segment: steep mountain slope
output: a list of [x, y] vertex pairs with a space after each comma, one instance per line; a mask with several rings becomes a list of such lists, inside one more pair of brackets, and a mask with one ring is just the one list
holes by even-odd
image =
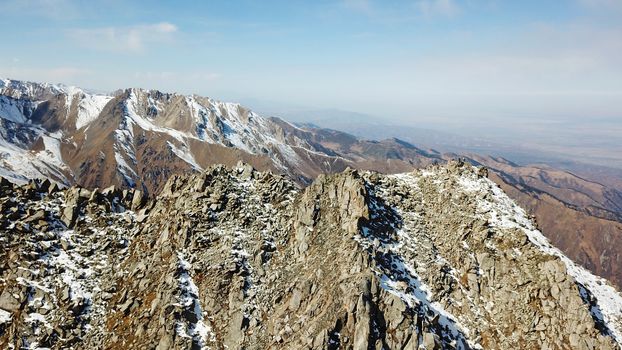
[[[361, 157], [372, 160], [376, 157], [388, 159], [407, 159], [415, 157], [442, 162], [458, 158], [462, 158], [474, 164], [485, 166], [490, 170], [490, 178], [500, 186], [536, 219], [539, 229], [558, 247], [567, 255], [591, 271], [610, 280], [620, 288], [622, 284], [622, 215], [620, 208], [622, 193], [618, 190], [578, 176], [566, 171], [540, 165], [527, 165], [521, 166], [501, 158], [488, 157], [477, 155], [438, 154], [431, 151], [403, 154], [403, 150], [408, 148], [409, 144], [398, 140], [387, 140], [377, 143], [384, 145], [370, 152], [364, 152]], [[330, 142], [321, 142], [325, 147], [336, 151], [353, 148], [355, 138], [341, 136], [346, 134], [324, 129], [313, 129], [320, 135], [325, 133], [336, 134], [330, 138]], [[390, 152], [377, 152], [386, 146], [390, 146]], [[367, 169], [385, 170], [372, 166]], [[416, 161], [411, 164], [418, 168]], [[374, 144], [368, 140], [367, 144]]]
[[537, 218], [538, 226], [557, 247], [574, 260], [598, 275], [606, 277], [620, 288], [622, 284], [622, 253], [619, 248], [622, 244], [622, 223], [597, 217], [589, 214], [579, 208], [565, 203], [545, 192], [539, 191], [524, 185], [509, 182], [493, 173], [489, 176], [501, 186], [506, 193], [514, 199], [533, 216]]
[[545, 240], [522, 211], [494, 183], [482, 176], [483, 172], [454, 161], [447, 166], [391, 176], [349, 170], [336, 175], [321, 176], [303, 191], [284, 177], [259, 172], [242, 165], [230, 170], [218, 165], [196, 175], [172, 176], [157, 199], [145, 203], [141, 194], [135, 191], [70, 189], [59, 191], [48, 183], [33, 182], [20, 187], [1, 182], [0, 281], [0, 346], [4, 348], [70, 347], [142, 348], [341, 348], [348, 349], [399, 348], [573, 348], [600, 349], [617, 348], [622, 340], [622, 296], [603, 280], [578, 267]]
[[485, 165], [491, 170], [490, 177], [512, 198], [537, 219], [538, 226], [555, 245], [574, 260], [598, 275], [606, 277], [618, 286], [622, 286], [622, 253], [619, 247], [622, 246], [622, 212], [618, 210], [620, 192], [596, 182], [586, 180], [571, 173], [544, 166], [519, 166], [504, 159], [471, 155], [469, 160], [475, 164]]

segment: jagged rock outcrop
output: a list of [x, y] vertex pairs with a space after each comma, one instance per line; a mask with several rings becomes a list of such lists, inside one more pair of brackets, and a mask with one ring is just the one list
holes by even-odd
[[566, 348], [599, 349], [618, 348], [622, 333], [622, 297], [614, 288], [576, 265], [549, 244], [522, 211], [480, 171], [464, 163], [456, 162], [412, 173], [389, 176], [349, 169], [340, 174], [321, 176], [304, 190], [283, 176], [257, 171], [242, 163], [232, 169], [216, 165], [201, 173], [171, 177], [158, 197], [145, 202], [140, 193], [112, 188], [88, 191], [82, 188], [50, 189], [35, 181], [21, 187], [0, 181], [0, 347], [149, 348], [212, 348], [373, 349]]

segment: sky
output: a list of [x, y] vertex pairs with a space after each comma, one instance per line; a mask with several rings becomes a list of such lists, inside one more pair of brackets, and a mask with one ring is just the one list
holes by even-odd
[[622, 120], [622, 0], [497, 1], [493, 0], [416, 0], [394, 1], [369, 0], [203, 1], [160, 1], [0, 0], [0, 30], [3, 34], [3, 48], [0, 57], [0, 77], [69, 84], [100, 91], [109, 91], [129, 87], [153, 88], [169, 92], [192, 93], [229, 101], [250, 101], [282, 108], [335, 108], [380, 116], [388, 120], [414, 123], [432, 120], [450, 124], [480, 122], [502, 123], [506, 120]]

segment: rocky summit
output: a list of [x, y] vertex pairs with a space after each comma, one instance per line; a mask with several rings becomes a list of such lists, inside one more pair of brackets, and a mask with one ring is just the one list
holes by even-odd
[[304, 189], [281, 175], [256, 171], [244, 163], [232, 168], [213, 166], [199, 173], [171, 176], [157, 197], [149, 200], [139, 191], [110, 187], [105, 189], [63, 188], [45, 180], [16, 185], [2, 179], [0, 186], [0, 348], [151, 349], [481, 349], [617, 349], [622, 341], [622, 297], [609, 283], [578, 266], [546, 241], [534, 222], [486, 176], [486, 170], [455, 161], [404, 174], [390, 175], [350, 170], [332, 175], [322, 175]]

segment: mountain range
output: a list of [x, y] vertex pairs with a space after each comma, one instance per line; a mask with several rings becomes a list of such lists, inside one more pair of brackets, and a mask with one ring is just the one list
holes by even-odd
[[[316, 331], [324, 338], [305, 340], [301, 329], [288, 324], [289, 331], [265, 339], [253, 332], [265, 332], [261, 320], [265, 312], [285, 315], [289, 304], [296, 312], [303, 301], [290, 301], [291, 293], [298, 293], [295, 299], [336, 297], [326, 284], [312, 293], [313, 285], [295, 284], [287, 288], [277, 276], [268, 290], [284, 297], [272, 301], [276, 309], [265, 309], [253, 317], [257, 323], [251, 326], [252, 318], [244, 305], [242, 315], [228, 313], [229, 322], [223, 313], [221, 323], [217, 326], [210, 320], [210, 327], [234, 327], [214, 332], [215, 344], [235, 344], [228, 341], [236, 341], [232, 334], [247, 339], [245, 344], [264, 344], [266, 347], [281, 343], [284, 347], [302, 346], [302, 344], [350, 344], [349, 346], [363, 339], [356, 336], [359, 321], [352, 323], [352, 317], [358, 320], [359, 309], [368, 315], [366, 344], [392, 344], [406, 347], [406, 344], [452, 344], [461, 348], [502, 347], [510, 343], [512, 331], [501, 326], [505, 320], [491, 316], [488, 304], [470, 300], [478, 305], [474, 314], [465, 314], [465, 321], [456, 321], [456, 316], [464, 314], [453, 309], [476, 296], [464, 291], [456, 300], [454, 286], [448, 292], [446, 284], [457, 283], [471, 291], [483, 293], [482, 275], [476, 267], [471, 271], [468, 264], [486, 264], [481, 256], [491, 243], [485, 236], [472, 244], [483, 244], [474, 250], [455, 252], [457, 242], [444, 241], [442, 229], [451, 232], [453, 237], [478, 227], [478, 233], [486, 230], [476, 225], [491, 226], [491, 232], [511, 231], [513, 226], [504, 221], [497, 227], [491, 222], [465, 221], [467, 218], [457, 214], [460, 211], [447, 202], [431, 204], [442, 200], [442, 189], [422, 194], [407, 186], [422, 182], [430, 170], [434, 186], [447, 186], [463, 197], [499, 198], [501, 189], [527, 211], [518, 216], [519, 228], [527, 232], [542, 232], [560, 252], [542, 242], [546, 240], [526, 234], [532, 244], [529, 255], [533, 249], [555, 257], [565, 264], [565, 268], [547, 266], [552, 269], [549, 276], [545, 271], [537, 279], [552, 277], [557, 282], [570, 281], [557, 289], [564, 290], [564, 302], [575, 297], [577, 305], [587, 303], [589, 313], [577, 316], [583, 323], [587, 314], [594, 323], [585, 329], [593, 329], [567, 333], [564, 343], [579, 345], [574, 341], [586, 334], [595, 341], [580, 345], [588, 347], [607, 347], [606, 337], [616, 340], [616, 306], [605, 310], [594, 299], [598, 300], [598, 287], [585, 287], [607, 284], [571, 263], [571, 259], [597, 275], [607, 278], [615, 285], [622, 286], [622, 192], [618, 187], [543, 164], [519, 165], [506, 159], [468, 153], [441, 153], [430, 149], [422, 149], [394, 137], [382, 141], [365, 140], [337, 130], [294, 124], [275, 117], [266, 118], [236, 103], [222, 102], [191, 94], [190, 96], [144, 89], [122, 89], [109, 94], [96, 94], [78, 87], [0, 79], [0, 176], [6, 179], [2, 213], [8, 220], [3, 222], [5, 252], [15, 251], [16, 256], [5, 255], [3, 289], [27, 287], [16, 278], [34, 280], [47, 278], [45, 273], [21, 277], [14, 274], [18, 254], [28, 254], [27, 247], [34, 243], [25, 238], [18, 241], [13, 235], [22, 231], [38, 236], [40, 232], [52, 232], [49, 249], [62, 255], [78, 252], [71, 264], [88, 260], [89, 245], [99, 236], [88, 237], [87, 225], [95, 225], [95, 230], [103, 230], [108, 217], [112, 223], [125, 217], [127, 222], [118, 222], [120, 239], [128, 243], [117, 247], [102, 247], [107, 264], [122, 264], [127, 272], [140, 274], [146, 285], [155, 287], [164, 265], [150, 266], [154, 262], [146, 258], [130, 257], [132, 251], [161, 245], [164, 239], [145, 227], [168, 226], [165, 215], [176, 207], [170, 203], [177, 201], [177, 206], [190, 206], [189, 214], [177, 213], [176, 215], [211, 215], [225, 209], [226, 203], [236, 203], [225, 200], [219, 195], [206, 201], [201, 191], [188, 187], [198, 174], [214, 173], [216, 163], [242, 169], [239, 161], [250, 164], [245, 172], [263, 179], [250, 185], [221, 168], [217, 187], [231, 187], [234, 198], [269, 196], [272, 205], [283, 202], [287, 208], [277, 214], [283, 229], [279, 229], [279, 237], [261, 243], [261, 229], [251, 234], [257, 237], [247, 240], [232, 228], [223, 237], [226, 247], [233, 249], [231, 257], [237, 267], [213, 272], [233, 284], [230, 273], [240, 277], [241, 286], [254, 285], [263, 275], [254, 275], [258, 269], [268, 268], [262, 257], [258, 266], [256, 261], [247, 261], [243, 253], [233, 254], [237, 243], [250, 246], [266, 244], [278, 251], [293, 249], [292, 261], [301, 262], [288, 271], [294, 275], [312, 273], [304, 269], [318, 264], [317, 259], [324, 259], [319, 252], [336, 239], [333, 236], [305, 241], [303, 228], [290, 233], [284, 227], [301, 224], [287, 223], [293, 216], [309, 227], [315, 227], [314, 221], [322, 225], [345, 225], [342, 216], [347, 216], [345, 212], [323, 222], [325, 218], [316, 214], [332, 210], [329, 198], [346, 195], [329, 187], [344, 176], [351, 181], [364, 183], [361, 190], [344, 189], [352, 198], [341, 198], [337, 203], [347, 208], [359, 190], [365, 193], [357, 210], [363, 210], [359, 216], [371, 222], [364, 224], [359, 219], [354, 226], [342, 229], [359, 238], [353, 240], [374, 259], [362, 256], [347, 243], [339, 249], [353, 254], [350, 258], [363, 259], [352, 270], [374, 272], [376, 279], [344, 284], [342, 289], [357, 285], [366, 297], [362, 301], [343, 301], [350, 309], [344, 315], [330, 314], [330, 322], [326, 318], [319, 322]], [[66, 307], [58, 312], [71, 312], [86, 332], [70, 336], [65, 331], [47, 334], [51, 338], [42, 338], [40, 334], [27, 335], [29, 343], [71, 345], [72, 343], [56, 343], [59, 339], [75, 339], [76, 344], [96, 344], [99, 341], [116, 347], [127, 347], [128, 343], [120, 343], [140, 336], [127, 333], [136, 329], [129, 325], [137, 320], [127, 315], [149, 311], [152, 316], [157, 309], [164, 319], [172, 316], [154, 303], [151, 309], [144, 309], [157, 298], [164, 304], [163, 298], [173, 299], [169, 289], [164, 297], [161, 292], [147, 300], [136, 294], [144, 287], [132, 287], [119, 294], [118, 284], [136, 283], [103, 267], [95, 272], [107, 283], [106, 299], [100, 293], [96, 298], [75, 300], [70, 289]], [[212, 337], [203, 332], [209, 323], [195, 313], [195, 317], [184, 311], [184, 305], [194, 305], [198, 296], [195, 283], [204, 288], [200, 282], [192, 282], [190, 276], [201, 281], [207, 277], [189, 266], [211, 259], [210, 254], [184, 253], [184, 242], [175, 243], [175, 249], [158, 256], [172, 267], [167, 283], [179, 280], [182, 296], [177, 296], [182, 309], [174, 316], [175, 322], [182, 322], [187, 337], [170, 339], [171, 329], [157, 333], [163, 345], [188, 340], [190, 344], [206, 345]], [[411, 227], [408, 232], [420, 231], [429, 236], [420, 237], [432, 247], [444, 246], [443, 260], [455, 253], [459, 255], [475, 254], [474, 262], [450, 261], [446, 266], [446, 281], [431, 280], [440, 278], [436, 272], [430, 274], [418, 270], [418, 278], [406, 267], [400, 267], [401, 261], [414, 261], [425, 267], [436, 257], [418, 251], [415, 243], [419, 236], [402, 237], [398, 228], [408, 223], [414, 225], [418, 216], [426, 216], [421, 225], [427, 229]], [[544, 321], [547, 333], [552, 319], [562, 320], [554, 304], [549, 305], [544, 313], [525, 310], [524, 328], [517, 333], [527, 345], [536, 341], [525, 334]], [[97, 310], [90, 305], [97, 302], [123, 304], [120, 317], [116, 319], [101, 315], [94, 318], [103, 331], [94, 334], [105, 338], [86, 338], [87, 329], [95, 325], [90, 323], [91, 316], [84, 318], [84, 309]], [[182, 228], [193, 222], [191, 219], [181, 219], [178, 226], [169, 229], [167, 234], [176, 237], [183, 233], [198, 249], [221, 235], [215, 232], [194, 237]], [[530, 284], [536, 269], [546, 268], [539, 264], [549, 258], [536, 257], [512, 281], [519, 287]], [[518, 259], [519, 253], [510, 252], [523, 249], [520, 236], [509, 233], [508, 243], [502, 240], [493, 244], [503, 245], [503, 259]], [[394, 320], [376, 317], [389, 311], [384, 303], [412, 312], [410, 321], [393, 325]], [[244, 219], [243, 210], [257, 211], [255, 207], [242, 207], [222, 217], [214, 214], [214, 219], [220, 220], [233, 214], [232, 224], [241, 227], [260, 219]], [[22, 310], [25, 304], [31, 306], [27, 291], [16, 292], [18, 297], [0, 299], [12, 305], [13, 311]], [[53, 194], [38, 196], [42, 190], [38, 182], [32, 182], [33, 178], [47, 179], [67, 190], [54, 189]], [[380, 177], [385, 180], [373, 180], [375, 171], [383, 174], [407, 173], [417, 169], [427, 169], [413, 179], [400, 175]], [[488, 177], [494, 183], [475, 181], [464, 161], [481, 167], [480, 179]], [[475, 325], [477, 313], [487, 311], [494, 324], [488, 330], [484, 325]], [[244, 186], [273, 186], [272, 180], [263, 177], [276, 176], [279, 180], [276, 189], [257, 192]], [[223, 308], [224, 301], [215, 296], [201, 296], [210, 308]], [[435, 293], [421, 293], [420, 276], [427, 276], [427, 283], [436, 283]], [[160, 214], [154, 215], [132, 209], [134, 196], [142, 207], [149, 197], [149, 211]], [[48, 284], [56, 278], [63, 279], [62, 263], [49, 272]], [[405, 304], [384, 299], [386, 295], [373, 290], [377, 287], [396, 296]], [[13, 337], [21, 329], [17, 322], [3, 330]], [[115, 186], [100, 199], [94, 189]], [[240, 305], [247, 304], [248, 293], [252, 292], [242, 287]], [[471, 209], [475, 218], [480, 218], [488, 212], [481, 208]], [[412, 315], [429, 314], [433, 321], [429, 324]], [[415, 327], [421, 336], [415, 343], [408, 335]], [[27, 205], [13, 207], [18, 192]], [[530, 301], [535, 290], [530, 289], [519, 296]], [[125, 249], [125, 253], [112, 262], [110, 255]], [[514, 204], [505, 203], [501, 211], [514, 211]], [[72, 305], [82, 300], [82, 309], [73, 313]], [[46, 252], [43, 248], [31, 261], [37, 262]], [[283, 330], [284, 324], [271, 324], [270, 333], [275, 329]], [[296, 246], [288, 243], [293, 233], [299, 241]], [[317, 311], [306, 310], [309, 319], [315, 319]], [[412, 198], [427, 201], [422, 209]], [[497, 274], [494, 269], [486, 278], [491, 282]], [[434, 209], [443, 215], [436, 215], [446, 221], [438, 224]], [[76, 250], [72, 252], [62, 245], [63, 240]], [[489, 303], [497, 303], [497, 296], [489, 295]], [[405, 258], [403, 248], [416, 255]], [[267, 295], [257, 296], [263, 303], [268, 303]], [[279, 257], [282, 267], [292, 262]], [[363, 171], [363, 175], [352, 175], [352, 169]], [[388, 340], [388, 331], [400, 340]], [[341, 269], [344, 258], [335, 258]], [[558, 281], [556, 275], [572, 275]], [[45, 224], [46, 230], [30, 226]], [[406, 208], [399, 198], [410, 201]], [[136, 236], [138, 232], [148, 232], [147, 236]], [[4, 318], [14, 321], [15, 313]], [[474, 204], [477, 198], [463, 199]], [[452, 170], [438, 165], [448, 163]], [[530, 215], [535, 223], [529, 222], [525, 215]], [[315, 255], [303, 254], [309, 248]], [[435, 233], [424, 233], [432, 226]], [[451, 221], [454, 216], [462, 218], [461, 221]], [[327, 179], [326, 174], [341, 174]], [[314, 210], [313, 198], [319, 198]], [[46, 208], [41, 215], [36, 208]], [[271, 255], [271, 248], [261, 248]], [[418, 310], [414, 305], [428, 305]], [[597, 316], [609, 312], [614, 316]], [[432, 301], [430, 295], [441, 295]], [[398, 270], [390, 261], [397, 261]], [[51, 284], [41, 290], [53, 289]], [[101, 218], [95, 214], [101, 208]], [[84, 290], [95, 286], [80, 286]], [[237, 318], [242, 324], [232, 324]], [[68, 207], [67, 202], [78, 201]], [[37, 272], [37, 268], [23, 267]], [[147, 226], [138, 219], [151, 223]], [[49, 296], [48, 301], [60, 296]], [[82, 267], [73, 270], [82, 273]], [[454, 276], [460, 282], [451, 282]], [[216, 224], [214, 230], [223, 228]], [[137, 269], [136, 264], [146, 265]], [[443, 304], [442, 310], [435, 303]], [[449, 218], [445, 211], [453, 213]], [[446, 313], [446, 307], [454, 311]], [[589, 281], [580, 276], [589, 276]], [[224, 181], [223, 176], [233, 182]], [[330, 301], [332, 306], [338, 299]], [[458, 187], [452, 181], [462, 184]], [[245, 336], [239, 334], [241, 328]], [[422, 329], [431, 329], [426, 333]]]

